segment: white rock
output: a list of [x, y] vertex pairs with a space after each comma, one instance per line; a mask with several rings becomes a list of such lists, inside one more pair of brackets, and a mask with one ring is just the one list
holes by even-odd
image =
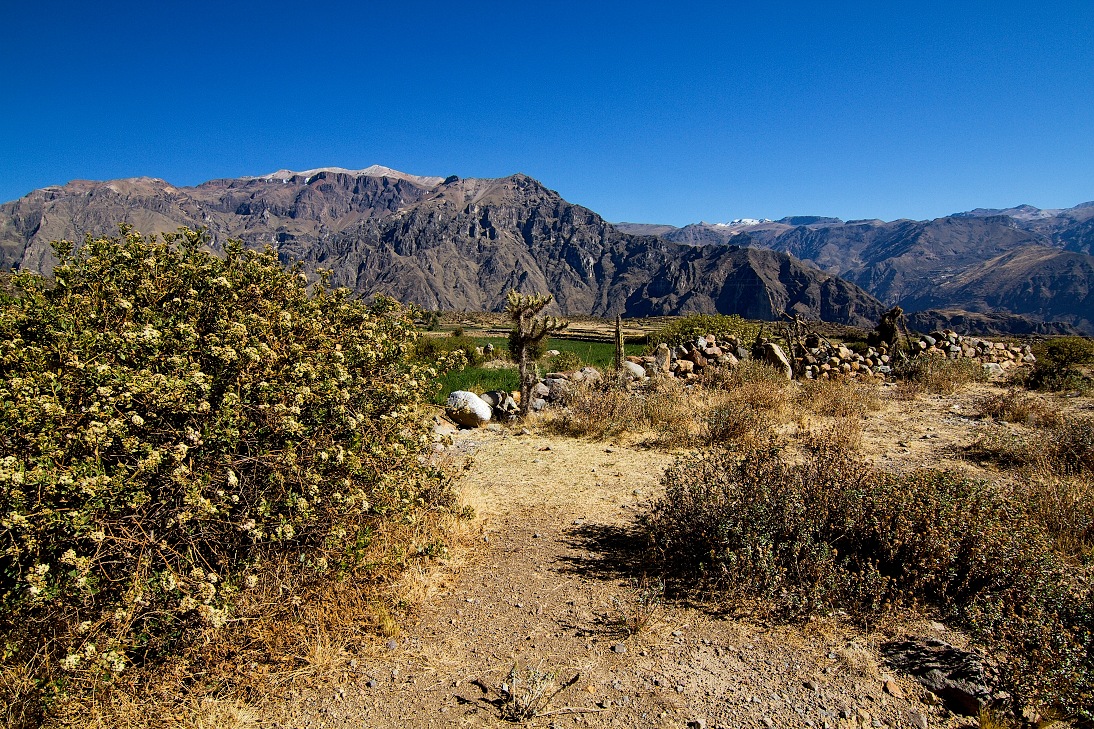
[[491, 406], [476, 394], [468, 391], [454, 391], [448, 397], [446, 403], [446, 414], [455, 422], [466, 427], [482, 427], [490, 421], [492, 412]]
[[646, 377], [646, 371], [642, 366], [626, 359], [622, 364], [622, 372], [631, 379], [636, 379], [640, 380]]

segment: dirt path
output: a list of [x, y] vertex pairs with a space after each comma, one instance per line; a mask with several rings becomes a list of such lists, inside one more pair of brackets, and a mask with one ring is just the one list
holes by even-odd
[[[516, 665], [518, 695], [528, 686], [529, 668], [554, 676], [551, 686], [580, 675], [529, 723], [536, 726], [703, 727], [772, 727], [953, 726], [916, 685], [898, 676], [887, 688], [875, 649], [887, 632], [865, 633], [840, 621], [818, 620], [803, 626], [766, 628], [674, 605], [662, 605], [648, 626], [628, 638], [618, 626], [637, 613], [642, 582], [641, 567], [633, 562], [637, 506], [658, 494], [660, 477], [673, 458], [658, 451], [502, 430], [462, 431], [452, 448], [475, 459], [465, 478], [465, 496], [479, 514], [468, 543], [432, 582], [417, 612], [420, 617], [399, 639], [359, 647], [330, 684], [289, 697], [292, 709], [273, 725], [298, 728], [508, 726], [500, 688]], [[869, 456], [892, 467], [962, 464], [954, 444], [968, 441], [978, 424], [960, 412], [968, 397], [886, 402], [886, 410], [865, 428]], [[937, 623], [889, 627], [948, 638]]]

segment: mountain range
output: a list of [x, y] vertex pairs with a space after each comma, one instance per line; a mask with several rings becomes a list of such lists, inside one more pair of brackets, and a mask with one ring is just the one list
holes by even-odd
[[898, 304], [908, 311], [938, 310], [1007, 315], [996, 319], [1004, 330], [1013, 330], [1017, 317], [1027, 319], [1026, 325], [1048, 322], [1065, 322], [1085, 332], [1094, 331], [1094, 201], [1066, 209], [1044, 210], [1026, 205], [1005, 209], [977, 209], [927, 221], [844, 220], [815, 216], [797, 216], [774, 221], [743, 221], [730, 224], [699, 223], [682, 227], [621, 223], [616, 227], [635, 234], [652, 233], [670, 241], [696, 246], [738, 245], [781, 251], [858, 285], [887, 304]]
[[772, 321], [785, 311], [808, 317], [866, 326], [875, 321], [883, 305], [860, 288], [779, 252], [730, 245], [699, 248], [621, 231], [590, 210], [568, 202], [532, 178], [520, 174], [498, 179], [417, 178], [382, 167], [354, 171], [332, 168], [209, 181], [193, 187], [176, 187], [153, 177], [98, 182], [80, 181], [37, 190], [18, 200], [0, 205], [0, 268], [27, 268], [48, 274], [54, 264], [50, 241], [116, 232], [119, 221], [145, 232], [173, 231], [181, 226], [207, 228], [214, 250], [232, 237], [252, 246], [272, 245], [284, 262], [302, 261], [307, 270], [330, 269], [334, 284], [347, 286], [363, 294], [383, 293], [436, 310], [500, 310], [510, 289], [554, 293], [559, 313], [632, 316], [723, 312]]
[[887, 304], [921, 312], [916, 322], [966, 321], [979, 330], [1057, 331], [1045, 322], [1063, 322], [1082, 331], [1094, 331], [1091, 290], [1094, 279], [1094, 202], [1064, 210], [1040, 210], [1027, 206], [1001, 210], [975, 210], [930, 221], [850, 221], [814, 216], [684, 226], [612, 223], [522, 174], [495, 179], [424, 177], [376, 166], [361, 170], [330, 168], [213, 180], [191, 187], [177, 187], [157, 178], [132, 178], [102, 182], [80, 181], [43, 188], [0, 206], [0, 269], [28, 268], [48, 274], [54, 263], [49, 241], [115, 232], [120, 221], [144, 232], [172, 231], [181, 226], [207, 228], [214, 250], [230, 237], [252, 246], [272, 245], [284, 262], [302, 261], [307, 270], [330, 269], [334, 282], [364, 294], [383, 293], [433, 309], [498, 310], [511, 288], [554, 293], [559, 313], [632, 316], [722, 312], [770, 320], [785, 312], [862, 326], [872, 325]]

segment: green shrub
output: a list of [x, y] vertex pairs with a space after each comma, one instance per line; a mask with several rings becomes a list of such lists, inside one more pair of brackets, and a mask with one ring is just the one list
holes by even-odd
[[1080, 365], [1094, 363], [1094, 339], [1078, 336], [1066, 336], [1053, 339], [1034, 345], [1033, 352], [1039, 362], [1055, 368], [1068, 368]]
[[1053, 391], [1073, 391], [1088, 392], [1094, 387], [1094, 383], [1079, 370], [1078, 366], [1094, 363], [1094, 339], [1075, 336], [1057, 338], [1035, 345], [1033, 351], [1037, 361], [1025, 384], [1030, 388]]
[[5, 637], [4, 672], [31, 661], [59, 685], [114, 676], [128, 665], [169, 654], [196, 632], [223, 626], [252, 587], [268, 579], [321, 580], [351, 573], [378, 580], [393, 568], [387, 549], [410, 551], [408, 543], [375, 539], [391, 525], [421, 520], [428, 511], [449, 509], [453, 498], [442, 475], [417, 460], [428, 439], [414, 413], [436, 371], [408, 360], [416, 335], [412, 322], [395, 301], [379, 298], [369, 307], [319, 283], [310, 288], [300, 269], [284, 270], [274, 253], [249, 251], [229, 241], [222, 259], [205, 252], [203, 235], [184, 230], [158, 241], [123, 227], [122, 236], [87, 240], [81, 247], [55, 246], [60, 261], [52, 281], [24, 272], [11, 279], [19, 297], [0, 306], [0, 628]]
[[[470, 337], [453, 335], [445, 337], [425, 336], [417, 340], [414, 351], [416, 359], [423, 363], [434, 363], [448, 360], [458, 362], [457, 366], [469, 365], [475, 367], [484, 361], [483, 355], [479, 354], [477, 341]], [[462, 353], [462, 359], [451, 360], [451, 354]]]
[[819, 447], [801, 463], [792, 463], [776, 447], [735, 452], [712, 449], [680, 461], [664, 477], [666, 493], [643, 519], [649, 538], [674, 593], [700, 593], [719, 604], [791, 619], [838, 608], [867, 617], [901, 606], [922, 606], [1009, 653], [1005, 678], [1016, 699], [1076, 712], [1094, 706], [1094, 616], [1089, 585], [1052, 548], [1048, 538], [1013, 505], [987, 485], [952, 473], [927, 470], [899, 475], [877, 470], [851, 457], [844, 449]]
[[749, 322], [738, 315], [719, 315], [696, 314], [676, 319], [649, 336], [649, 344], [654, 347], [662, 343], [672, 346], [677, 346], [688, 341], [694, 341], [697, 337], [712, 334], [720, 340], [734, 335], [739, 341], [747, 346], [754, 340], [761, 329], [760, 325]]
[[553, 357], [547, 362], [547, 366], [550, 371], [563, 372], [575, 371], [583, 367], [584, 363], [581, 358], [576, 352], [570, 351], [561, 351], [558, 355]]

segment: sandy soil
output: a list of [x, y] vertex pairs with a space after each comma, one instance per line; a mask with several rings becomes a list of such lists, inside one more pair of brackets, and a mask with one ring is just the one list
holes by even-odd
[[[963, 722], [927, 701], [931, 698], [911, 680], [888, 671], [877, 656], [877, 646], [889, 638], [909, 633], [961, 642], [962, 637], [926, 620], [896, 622], [867, 630], [830, 618], [800, 626], [765, 626], [714, 615], [700, 609], [664, 603], [644, 612], [639, 607], [653, 585], [630, 556], [637, 552], [635, 520], [643, 502], [658, 496], [662, 474], [674, 455], [619, 443], [584, 441], [532, 432], [503, 428], [459, 432], [448, 453], [474, 459], [463, 481], [464, 497], [478, 512], [459, 549], [419, 589], [416, 618], [399, 638], [351, 647], [327, 683], [292, 694], [271, 726], [307, 728], [501, 726], [515, 702], [504, 700], [503, 683], [520, 697], [538, 671], [551, 691], [577, 676], [527, 723], [535, 726], [738, 727], [960, 726]], [[923, 396], [910, 402], [886, 395], [882, 410], [867, 417], [864, 453], [885, 468], [946, 467], [986, 475], [977, 465], [962, 458], [961, 450], [985, 424], [973, 416], [975, 399], [994, 390], [985, 386], [951, 396]], [[629, 637], [620, 626], [652, 611], [648, 625]]]

